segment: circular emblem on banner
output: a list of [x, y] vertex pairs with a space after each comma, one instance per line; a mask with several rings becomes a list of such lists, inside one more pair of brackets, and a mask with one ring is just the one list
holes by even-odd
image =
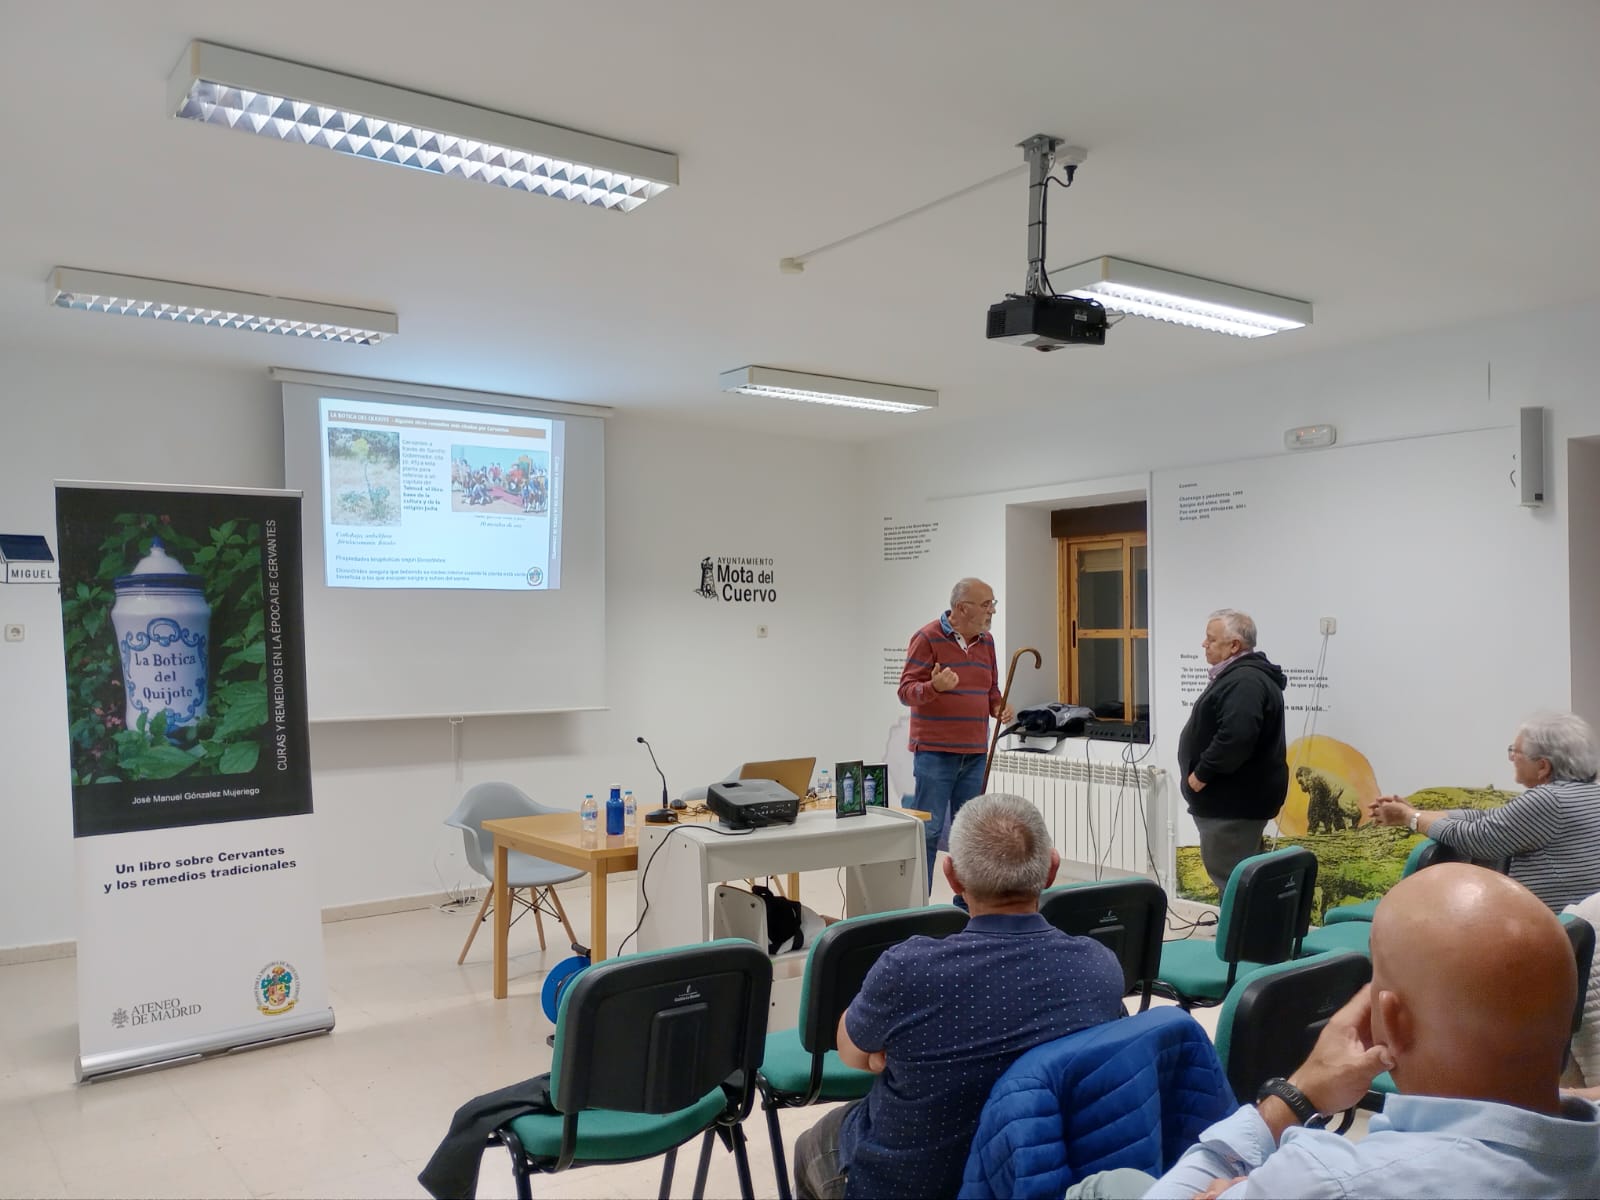
[[539, 587], [544, 582], [544, 571], [540, 568], [536, 566], [528, 570], [526, 578], [528, 586], [533, 587]]
[[296, 1004], [300, 983], [297, 972], [289, 963], [278, 961], [267, 965], [257, 976], [255, 988], [255, 1000], [259, 1011], [265, 1015], [277, 1015], [290, 1011]]

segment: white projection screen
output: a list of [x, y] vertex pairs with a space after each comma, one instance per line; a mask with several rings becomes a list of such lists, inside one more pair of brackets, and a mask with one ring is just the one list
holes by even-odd
[[286, 486], [303, 491], [308, 699], [313, 722], [599, 709], [605, 706], [604, 419], [557, 405], [427, 389], [411, 395], [378, 381], [328, 382], [282, 374]]

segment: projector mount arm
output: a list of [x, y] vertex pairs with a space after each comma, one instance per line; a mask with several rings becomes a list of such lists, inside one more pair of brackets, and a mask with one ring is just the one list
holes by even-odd
[[1047, 188], [1053, 169], [1059, 162], [1065, 169], [1069, 187], [1077, 167], [1085, 160], [1087, 152], [1082, 147], [1064, 145], [1063, 139], [1038, 133], [1020, 143], [1029, 171], [1028, 267], [1023, 295], [1030, 296], [1053, 294], [1046, 269]]

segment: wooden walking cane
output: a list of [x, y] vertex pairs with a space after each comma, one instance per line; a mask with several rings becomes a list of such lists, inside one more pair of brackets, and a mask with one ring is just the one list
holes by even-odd
[[[1031, 654], [1035, 660], [1035, 669], [1042, 669], [1042, 656], [1038, 650], [1030, 647], [1026, 647], [1017, 650], [1012, 656], [1008, 669], [1005, 686], [1002, 695], [1002, 711], [1007, 705], [1009, 696], [1018, 660], [1025, 654]], [[994, 753], [1004, 723], [997, 719], [986, 760], [981, 791], [986, 792]]]

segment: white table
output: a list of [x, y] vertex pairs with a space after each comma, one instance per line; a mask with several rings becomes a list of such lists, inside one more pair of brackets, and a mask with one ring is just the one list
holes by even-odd
[[[839, 819], [831, 812], [802, 812], [794, 825], [761, 828], [747, 834], [729, 835], [707, 825], [639, 826], [638, 950], [651, 950], [709, 941], [712, 936], [711, 888], [717, 883], [794, 872], [845, 869], [846, 912], [848, 916], [922, 906], [927, 903], [924, 821], [911, 811], [873, 807], [861, 816]], [[793, 1025], [798, 1011], [799, 969], [774, 972], [772, 1029]], [[802, 951], [792, 957], [803, 964]]]

